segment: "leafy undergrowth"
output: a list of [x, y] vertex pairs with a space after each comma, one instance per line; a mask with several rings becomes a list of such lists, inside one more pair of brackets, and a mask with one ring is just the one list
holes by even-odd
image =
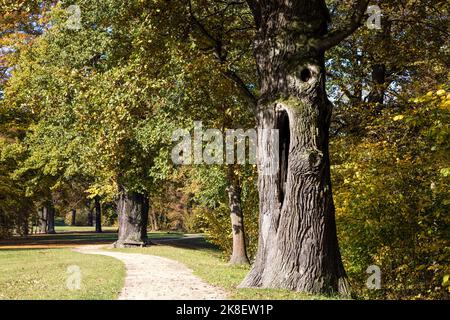
[[112, 250], [133, 253], [149, 254], [164, 257], [178, 261], [184, 264], [188, 267], [193, 270], [193, 273], [212, 285], [224, 288], [229, 294], [229, 299], [248, 299], [252, 300], [267, 299], [287, 299], [298, 300], [335, 299], [335, 297], [331, 297], [305, 294], [286, 290], [262, 289], [242, 289], [237, 287], [251, 268], [248, 266], [231, 266], [225, 261], [219, 251], [211, 249], [190, 249], [164, 245], [158, 245], [142, 248], [110, 249]]
[[[68, 249], [47, 249], [43, 250], [37, 249], [20, 250], [0, 250], [0, 299], [109, 299], [116, 299], [124, 283], [125, 268], [122, 262], [113, 258], [99, 255], [89, 255], [73, 252]], [[75, 275], [74, 269], [67, 269], [71, 266], [78, 266], [81, 273], [81, 283], [80, 290], [68, 290], [67, 281]], [[74, 282], [69, 281], [69, 285], [74, 284]]]

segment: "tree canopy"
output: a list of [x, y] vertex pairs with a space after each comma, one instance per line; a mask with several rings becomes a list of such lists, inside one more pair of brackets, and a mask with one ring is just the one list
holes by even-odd
[[[342, 293], [345, 269], [353, 290], [361, 297], [392, 298], [447, 298], [449, 290], [450, 170], [450, 88], [448, 82], [448, 1], [374, 1], [382, 10], [380, 29], [370, 29], [365, 25], [367, 1], [313, 1], [309, 8], [306, 1], [285, 1], [290, 5], [261, 1], [158, 0], [104, 1], [80, 0], [76, 1], [13, 1], [1, 8], [0, 31], [0, 238], [29, 232], [41, 207], [51, 204], [61, 216], [92, 199], [100, 200], [107, 214], [103, 219], [119, 225], [126, 204], [150, 214], [149, 227], [203, 232], [228, 256], [232, 254], [239, 229], [256, 276], [246, 282], [251, 286], [271, 286], [311, 292]], [[171, 159], [173, 132], [181, 128], [193, 134], [195, 122], [201, 121], [204, 128], [231, 129], [283, 129], [287, 117], [287, 136], [281, 136], [281, 148], [263, 144], [262, 135], [258, 135], [258, 155], [264, 157], [264, 150], [281, 155], [276, 178], [264, 174], [262, 166], [251, 164], [174, 164]], [[383, 288], [377, 291], [366, 288], [368, 266], [380, 265], [383, 275]], [[323, 260], [311, 281], [303, 277], [302, 255]], [[266, 246], [273, 245], [263, 234], [271, 231], [278, 250], [271, 252]], [[139, 194], [148, 199], [139, 208], [132, 203]], [[291, 277], [288, 284], [274, 274], [281, 270]], [[270, 227], [265, 231], [264, 214], [272, 214]], [[340, 249], [331, 231], [337, 228]], [[283, 143], [287, 145], [285, 168], [283, 162]], [[264, 269], [265, 264], [277, 265], [276, 270]], [[323, 245], [322, 255], [312, 243]], [[232, 206], [233, 196], [237, 199], [238, 208]], [[311, 216], [319, 216], [317, 223], [309, 220]], [[240, 218], [237, 226], [232, 214]]]

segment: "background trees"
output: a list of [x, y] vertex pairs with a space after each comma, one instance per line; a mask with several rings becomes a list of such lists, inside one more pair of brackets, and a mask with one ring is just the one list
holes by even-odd
[[[361, 29], [329, 53], [327, 62], [330, 72], [329, 94], [334, 98], [335, 108], [331, 131], [332, 164], [339, 236], [346, 266], [351, 278], [366, 277], [364, 272], [370, 263], [381, 266], [385, 283], [382, 290], [374, 292], [362, 286], [357, 290], [380, 297], [423, 296], [422, 285], [428, 286], [430, 295], [443, 294], [442, 278], [449, 270], [438, 261], [448, 255], [438, 237], [422, 241], [424, 234], [420, 231], [423, 226], [431, 237], [433, 227], [421, 221], [424, 213], [429, 223], [441, 226], [442, 230], [448, 229], [448, 221], [441, 214], [435, 215], [440, 209], [428, 207], [432, 203], [443, 209], [445, 204], [431, 201], [435, 182], [446, 178], [439, 173], [447, 166], [448, 160], [441, 161], [443, 146], [437, 147], [434, 133], [441, 137], [446, 134], [445, 87], [440, 86], [448, 81], [447, 32], [440, 27], [447, 23], [448, 5], [442, 2], [384, 2], [380, 4], [383, 12], [381, 30]], [[426, 253], [430, 259], [425, 267], [415, 260], [427, 246], [434, 247], [434, 254]], [[373, 74], [375, 65], [382, 65], [384, 81], [380, 83]], [[424, 261], [428, 259], [423, 256], [419, 260]], [[440, 196], [447, 198], [444, 191]]]
[[[4, 15], [1, 31], [2, 66], [0, 117], [0, 237], [29, 233], [32, 222], [37, 223], [38, 213], [54, 207], [56, 215], [62, 215], [90, 200], [90, 208], [97, 214], [103, 206], [104, 222], [121, 223], [120, 242], [145, 243], [147, 212], [151, 213], [149, 228], [206, 232], [208, 239], [221, 247], [227, 258], [233, 257], [233, 235], [236, 243], [247, 244], [235, 261], [255, 260], [258, 236], [258, 213], [257, 171], [251, 164], [174, 166], [170, 158], [173, 130], [182, 128], [193, 131], [193, 121], [202, 121], [204, 128], [255, 128], [254, 107], [259, 90], [257, 67], [252, 56], [254, 38], [259, 21], [252, 20], [255, 8], [238, 1], [96, 1], [84, 0], [26, 6], [27, 2]], [[448, 281], [443, 281], [448, 273], [449, 140], [448, 33], [443, 26], [448, 25], [448, 4], [444, 1], [382, 2], [381, 31], [363, 27], [325, 54], [328, 96], [335, 106], [331, 120], [330, 141], [331, 178], [335, 197], [337, 226], [344, 264], [353, 287], [360, 296], [391, 298], [438, 298], [447, 296]], [[343, 27], [349, 11], [349, 5], [327, 0], [334, 31]], [[365, 286], [367, 266], [377, 264], [382, 270], [382, 290], [370, 292]], [[67, 7], [76, 3], [81, 9], [81, 29], [67, 28]], [[244, 220], [244, 229], [230, 218], [239, 206]], [[328, 20], [322, 6], [315, 11], [324, 25]], [[96, 228], [100, 231], [100, 215], [96, 214]], [[232, 225], [241, 231], [236, 238]], [[128, 225], [130, 216], [138, 223]], [[268, 53], [260, 50], [261, 60]], [[283, 44], [293, 40], [288, 36]], [[289, 99], [279, 101], [289, 104]]]

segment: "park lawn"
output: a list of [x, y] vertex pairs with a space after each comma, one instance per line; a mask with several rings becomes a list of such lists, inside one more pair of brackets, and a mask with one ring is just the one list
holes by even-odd
[[[74, 252], [69, 249], [27, 249], [11, 250], [0, 250], [0, 299], [102, 299], [116, 299], [123, 285], [126, 271], [122, 262], [110, 257], [98, 255], [90, 255]], [[69, 276], [68, 267], [75, 265], [81, 269], [81, 290], [69, 290], [66, 283]]]
[[285, 290], [263, 289], [242, 289], [237, 287], [251, 268], [248, 266], [230, 266], [224, 259], [220, 251], [212, 249], [192, 249], [182, 248], [165, 245], [158, 245], [142, 248], [108, 249], [132, 253], [139, 253], [160, 256], [178, 261], [184, 264], [188, 267], [193, 270], [193, 273], [212, 285], [225, 289], [229, 294], [229, 299], [235, 299], [262, 300], [267, 299], [300, 300], [337, 299], [334, 297], [311, 295]]

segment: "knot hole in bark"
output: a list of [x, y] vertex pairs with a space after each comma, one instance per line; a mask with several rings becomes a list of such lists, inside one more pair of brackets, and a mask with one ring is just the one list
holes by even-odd
[[279, 154], [278, 161], [279, 159], [278, 182], [278, 187], [279, 201], [281, 205], [283, 204], [285, 195], [288, 169], [288, 160], [290, 141], [290, 131], [289, 116], [286, 110], [277, 111], [277, 127], [279, 135]]
[[309, 160], [308, 158], [311, 167], [315, 168], [319, 168], [322, 162], [323, 156], [323, 155], [321, 152], [317, 151], [312, 151], [309, 155]]
[[233, 224], [232, 227], [234, 234], [236, 234], [236, 235], [240, 233], [241, 231], [241, 226]]
[[300, 80], [303, 82], [308, 82], [312, 75], [310, 70], [308, 68], [304, 68], [300, 73]]

